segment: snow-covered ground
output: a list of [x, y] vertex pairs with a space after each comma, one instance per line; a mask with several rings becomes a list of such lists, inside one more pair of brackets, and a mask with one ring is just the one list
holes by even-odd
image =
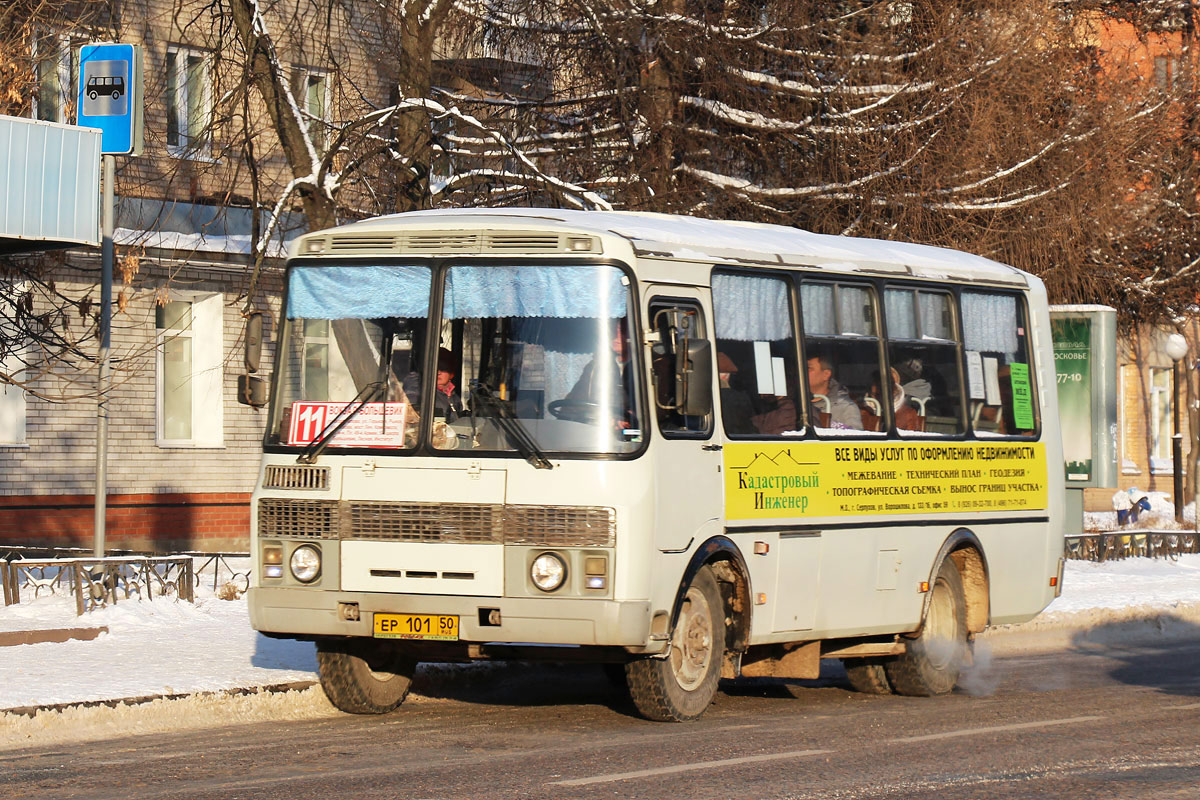
[[[109, 631], [94, 640], [0, 647], [0, 709], [160, 695], [180, 695], [316, 680], [313, 644], [267, 639], [250, 629], [245, 599], [221, 600], [209, 584], [198, 586], [196, 604], [163, 599], [124, 602], [77, 618], [72, 599], [45, 597], [0, 609], [0, 631], [107, 625]], [[1138, 558], [1102, 563], [1067, 561], [1063, 593], [1034, 624], [1087, 627], [1111, 619], [1128, 619], [1130, 608], [1148, 609], [1150, 613], [1185, 612], [1194, 617], [1200, 607], [1200, 553], [1171, 560]], [[207, 697], [160, 701], [133, 709], [76, 709], [38, 713], [34, 718], [0, 713], [0, 748], [50, 741], [62, 736], [102, 735], [106, 725], [126, 732], [170, 729], [184, 712], [192, 724], [225, 724], [242, 719], [308, 717], [335, 713], [315, 687], [289, 696]], [[89, 719], [86, 732], [65, 733], [83, 718]]]

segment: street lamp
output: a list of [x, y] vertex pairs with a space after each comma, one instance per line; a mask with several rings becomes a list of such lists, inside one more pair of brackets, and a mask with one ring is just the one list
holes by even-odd
[[1180, 379], [1180, 362], [1187, 355], [1188, 343], [1184, 336], [1175, 332], [1167, 337], [1165, 345], [1166, 354], [1173, 360], [1172, 388], [1173, 392], [1172, 408], [1173, 413], [1172, 455], [1173, 467], [1173, 486], [1175, 509], [1175, 518], [1178, 523], [1183, 523], [1182, 435], [1180, 429], [1179, 389]]

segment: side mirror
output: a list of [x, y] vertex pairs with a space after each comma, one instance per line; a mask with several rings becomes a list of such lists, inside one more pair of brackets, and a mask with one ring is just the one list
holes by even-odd
[[263, 339], [264, 321], [264, 312], [252, 312], [246, 317], [244, 364], [249, 373], [256, 373], [260, 370]]
[[684, 356], [683, 362], [677, 372], [677, 397], [681, 413], [687, 416], [704, 416], [712, 411], [712, 359], [710, 342], [705, 339], [689, 339], [685, 339], [686, 347], [679, 355]]
[[238, 375], [238, 385], [237, 398], [239, 403], [257, 408], [267, 405], [267, 382], [262, 378], [254, 375], [261, 367], [264, 320], [264, 312], [252, 312], [246, 317], [245, 336], [244, 365], [248, 374]]
[[237, 398], [239, 403], [257, 408], [267, 405], [268, 399], [267, 383], [264, 379], [253, 375], [243, 374], [238, 376]]

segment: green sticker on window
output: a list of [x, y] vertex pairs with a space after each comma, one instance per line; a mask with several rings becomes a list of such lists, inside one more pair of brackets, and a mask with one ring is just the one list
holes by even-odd
[[1013, 402], [1013, 414], [1015, 426], [1020, 429], [1029, 430], [1035, 428], [1033, 409], [1033, 402], [1030, 382], [1029, 365], [1024, 363], [1011, 363], [1010, 368], [1010, 374]]

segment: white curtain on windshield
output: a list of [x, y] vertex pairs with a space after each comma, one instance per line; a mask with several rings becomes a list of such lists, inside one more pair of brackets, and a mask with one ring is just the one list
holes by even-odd
[[751, 276], [716, 274], [712, 280], [716, 338], [720, 339], [742, 341], [774, 341], [792, 339], [792, 332], [786, 283], [780, 279]]
[[1013, 295], [964, 292], [961, 297], [965, 346], [967, 350], [1004, 353], [1011, 358], [1015, 358], [1019, 347], [1017, 335], [1017, 308], [1016, 299]]

